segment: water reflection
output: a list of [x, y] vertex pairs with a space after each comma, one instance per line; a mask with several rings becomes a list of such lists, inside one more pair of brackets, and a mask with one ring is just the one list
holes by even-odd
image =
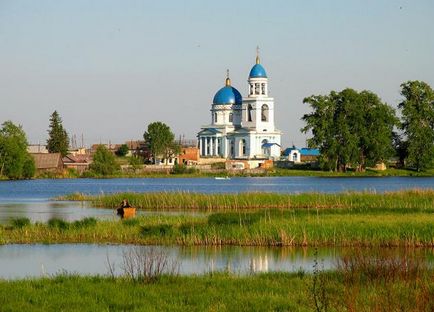
[[[176, 261], [180, 265], [179, 270], [182, 275], [227, 271], [239, 274], [249, 274], [261, 272], [296, 272], [302, 270], [308, 272], [312, 272], [315, 259], [319, 262], [322, 269], [326, 270], [335, 268], [338, 258], [349, 249], [329, 248], [318, 249], [317, 255], [313, 248], [278, 248], [222, 246], [212, 247], [204, 247], [196, 246], [192, 247], [142, 246], [75, 244], [37, 245], [8, 245], [0, 246], [0, 278], [11, 279], [49, 275], [65, 271], [85, 275], [108, 274], [107, 258], [113, 264], [117, 275], [122, 273], [123, 254], [132, 248], [140, 248], [144, 253], [148, 252], [154, 247], [166, 253], [170, 261]], [[433, 265], [433, 249], [413, 249], [409, 251], [425, 258]], [[399, 249], [388, 249], [387, 252], [394, 254], [398, 257], [407, 251]], [[368, 256], [371, 250], [366, 250]]]
[[108, 219], [115, 218], [115, 216], [112, 209], [96, 209], [85, 203], [79, 202], [35, 202], [31, 203], [20, 203], [0, 204], [0, 224], [4, 224], [10, 221], [11, 219], [24, 217], [28, 218], [33, 222], [46, 222], [50, 219], [54, 218], [58, 218], [70, 221], [79, 220], [88, 217], [93, 217], [101, 219]]

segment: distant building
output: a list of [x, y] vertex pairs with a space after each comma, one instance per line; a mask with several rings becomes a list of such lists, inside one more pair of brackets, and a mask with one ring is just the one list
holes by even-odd
[[283, 153], [283, 156], [289, 161], [290, 161], [294, 163], [304, 163], [315, 162], [317, 161], [319, 156], [320, 156], [320, 152], [319, 149], [311, 148], [303, 148], [299, 149], [294, 146], [293, 147], [285, 149]]
[[301, 148], [300, 151], [301, 162], [305, 163], [308, 162], [317, 162], [320, 155], [320, 150], [315, 148]]
[[257, 56], [256, 63], [251, 70], [248, 79], [248, 94], [245, 98], [232, 85], [228, 74], [225, 85], [215, 94], [211, 109], [211, 124], [204, 126], [198, 134], [198, 143], [201, 157], [210, 158], [221, 158], [231, 160], [244, 160], [252, 163], [250, 167], [257, 165], [268, 159], [279, 159], [281, 151], [281, 131], [276, 129], [274, 121], [274, 99], [269, 96], [268, 79], [265, 69], [260, 63], [259, 56]]
[[89, 169], [89, 165], [92, 163], [92, 159], [90, 155], [84, 154], [85, 155], [79, 154], [75, 155], [73, 154], [69, 154], [62, 158], [62, 160], [65, 168], [68, 169], [72, 169], [76, 170], [80, 174]]
[[49, 152], [46, 146], [47, 145], [35, 144], [31, 144], [27, 146], [27, 151], [30, 153], [47, 153]]
[[179, 164], [190, 165], [195, 165], [198, 163], [199, 159], [199, 148], [195, 147], [181, 147], [181, 152], [179, 156], [178, 157], [179, 161], [178, 162]]
[[34, 158], [35, 162], [36, 171], [39, 172], [59, 172], [63, 171], [63, 161], [60, 153], [30, 153], [30, 155]]

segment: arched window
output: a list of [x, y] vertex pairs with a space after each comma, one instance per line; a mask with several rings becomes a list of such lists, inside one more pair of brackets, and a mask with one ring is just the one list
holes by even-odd
[[245, 139], [241, 139], [239, 143], [239, 154], [240, 156], [244, 156], [246, 153], [246, 143]]
[[260, 94], [260, 84], [259, 83], [255, 83], [255, 94], [258, 95]]
[[263, 104], [261, 108], [261, 120], [266, 122], [267, 120], [268, 122], [269, 116], [269, 112], [268, 105], [264, 104]]
[[229, 113], [229, 122], [233, 122], [233, 113]]
[[263, 140], [262, 140], [261, 144], [262, 154], [264, 155], [268, 155], [269, 148], [265, 145], [269, 142], [267, 141], [269, 140], [265, 139]]
[[230, 153], [231, 157], [234, 157], [235, 153], [235, 146], [234, 139], [230, 140]]
[[214, 122], [217, 123], [217, 113], [214, 113]]
[[250, 123], [252, 120], [252, 112], [253, 108], [252, 108], [251, 104], [248, 105], [247, 113], [247, 117], [248, 117], [247, 119]]

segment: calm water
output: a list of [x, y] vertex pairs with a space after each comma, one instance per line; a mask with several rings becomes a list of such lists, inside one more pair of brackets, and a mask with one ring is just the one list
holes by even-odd
[[82, 203], [74, 202], [53, 202], [51, 199], [57, 196], [78, 192], [93, 194], [109, 193], [125, 191], [138, 192], [163, 192], [178, 191], [211, 193], [262, 192], [298, 193], [305, 192], [325, 192], [329, 193], [347, 191], [371, 191], [380, 192], [413, 188], [434, 188], [434, 178], [396, 177], [374, 178], [334, 178], [312, 177], [262, 177], [258, 178], [233, 178], [229, 180], [217, 180], [213, 178], [151, 178], [129, 179], [74, 179], [52, 180], [0, 181], [0, 223], [6, 224], [11, 218], [25, 217], [29, 218], [34, 222], [38, 221], [45, 222], [52, 218], [60, 218], [70, 221], [90, 217], [105, 219], [114, 218], [113, 211], [109, 209], [95, 209]]
[[[178, 264], [179, 274], [199, 274], [217, 271], [228, 271], [241, 274], [278, 271], [291, 272], [302, 270], [309, 272], [313, 270], [315, 257], [314, 249], [292, 248], [238, 247], [231, 246], [221, 247], [166, 247], [103, 245], [81, 244], [38, 245], [8, 245], [0, 246], [0, 278], [7, 279], [12, 279], [43, 276], [56, 274], [64, 272], [85, 275], [108, 274], [107, 258], [115, 268], [115, 274], [122, 274], [123, 254], [136, 247], [145, 254], [150, 252], [151, 248], [163, 251], [167, 256], [170, 262], [174, 261]], [[335, 268], [338, 258], [349, 250], [328, 248], [329, 249], [319, 249], [317, 257], [320, 269], [326, 270]], [[428, 259], [429, 263], [433, 263], [433, 249], [415, 249], [411, 251]], [[386, 250], [398, 256], [404, 251], [399, 249]]]
[[378, 177], [336, 178], [314, 177], [267, 177], [245, 178], [233, 178], [229, 180], [216, 180], [212, 178], [151, 178], [129, 179], [68, 179], [46, 180], [10, 181], [0, 181], [0, 203], [46, 201], [54, 197], [75, 192], [90, 194], [110, 193], [123, 191], [140, 192], [167, 192], [178, 191], [212, 193], [263, 192], [295, 193], [308, 192], [321, 192], [332, 193], [346, 191], [373, 191], [380, 192], [413, 188], [434, 188], [434, 177]]

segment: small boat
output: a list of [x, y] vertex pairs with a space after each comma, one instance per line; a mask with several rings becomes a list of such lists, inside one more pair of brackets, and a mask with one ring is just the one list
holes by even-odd
[[136, 212], [136, 208], [132, 207], [128, 207], [126, 208], [117, 208], [117, 215], [121, 216], [122, 219], [126, 218], [130, 218], [135, 216]]
[[226, 176], [227, 177], [215, 177], [216, 180], [230, 180], [230, 177]]

